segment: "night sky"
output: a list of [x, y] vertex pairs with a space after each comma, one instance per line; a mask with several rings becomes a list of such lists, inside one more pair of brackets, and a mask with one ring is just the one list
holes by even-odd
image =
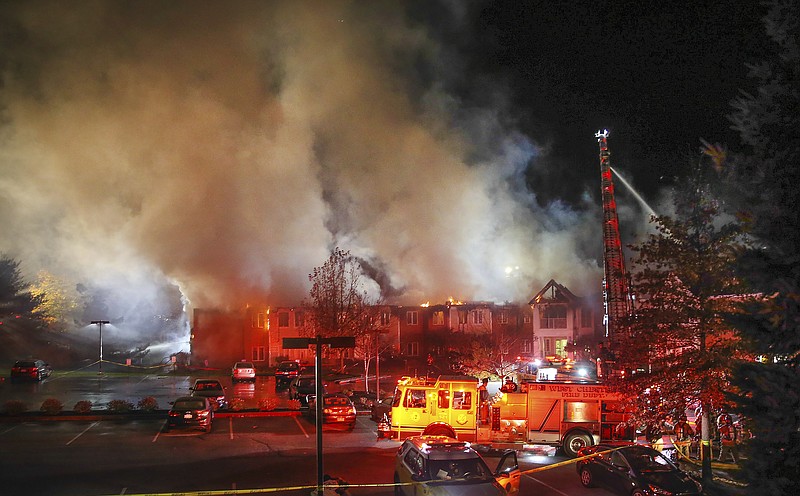
[[[253, 302], [294, 305], [307, 295], [307, 274], [337, 245], [365, 261], [374, 280], [367, 289], [398, 303], [442, 302], [449, 297], [465, 300], [524, 301], [553, 277], [581, 296], [598, 292], [602, 273], [597, 129], [609, 128], [612, 164], [659, 214], [668, 209], [669, 192], [687, 165], [697, 160], [700, 141], [734, 143], [726, 116], [739, 89], [750, 89], [745, 63], [759, 60], [766, 46], [759, 3], [733, 1], [665, 2], [412, 1], [224, 2], [157, 1], [7, 2], [0, 3], [2, 144], [0, 156], [0, 251], [21, 260], [29, 278], [44, 269], [70, 283], [105, 289], [121, 314], [157, 304], [160, 285], [177, 284], [192, 306], [230, 308]], [[647, 213], [617, 184], [624, 244], [648, 232]]]

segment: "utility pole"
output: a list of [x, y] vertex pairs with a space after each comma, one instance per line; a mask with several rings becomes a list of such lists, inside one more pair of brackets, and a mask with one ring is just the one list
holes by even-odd
[[324, 479], [322, 423], [322, 415], [324, 403], [324, 389], [322, 379], [322, 364], [321, 360], [322, 350], [322, 345], [326, 344], [333, 348], [355, 348], [355, 337], [335, 337], [325, 338], [317, 336], [312, 338], [283, 338], [283, 349], [307, 349], [310, 345], [314, 345], [315, 349], [315, 407], [316, 413], [315, 418], [316, 438], [317, 460], [317, 483], [316, 496], [322, 496], [322, 490]]

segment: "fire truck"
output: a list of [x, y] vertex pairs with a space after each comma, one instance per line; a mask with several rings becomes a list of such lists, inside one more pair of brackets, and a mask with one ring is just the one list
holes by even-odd
[[633, 434], [625, 422], [627, 417], [620, 407], [620, 396], [602, 384], [590, 382], [541, 382], [521, 383], [518, 392], [499, 393], [491, 400], [486, 421], [481, 423], [478, 384], [477, 378], [462, 376], [441, 376], [436, 379], [405, 377], [399, 380], [393, 401], [388, 437], [399, 440], [418, 434], [449, 435], [464, 441], [503, 445], [510, 443], [544, 445], [560, 448], [569, 456], [575, 456], [580, 448], [611, 440], [632, 440]]

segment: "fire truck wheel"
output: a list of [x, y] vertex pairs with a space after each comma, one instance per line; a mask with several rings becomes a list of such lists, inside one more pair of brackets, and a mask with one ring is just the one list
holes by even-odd
[[589, 488], [594, 487], [593, 478], [592, 474], [588, 468], [585, 467], [581, 469], [580, 475], [580, 479], [583, 486]]
[[570, 433], [564, 438], [563, 449], [566, 455], [573, 458], [577, 456], [579, 449], [592, 445], [592, 437], [583, 432], [578, 431]]

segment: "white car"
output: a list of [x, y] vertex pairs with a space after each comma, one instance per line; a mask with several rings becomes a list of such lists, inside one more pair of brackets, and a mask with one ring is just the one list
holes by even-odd
[[232, 369], [232, 382], [235, 383], [239, 381], [247, 381], [256, 382], [256, 370], [254, 364], [251, 362], [241, 361], [235, 363]]
[[442, 436], [422, 435], [406, 439], [398, 450], [395, 463], [394, 484], [395, 496], [411, 496], [422, 494], [433, 496], [506, 496], [519, 494], [520, 473], [515, 450], [507, 450], [499, 454], [500, 458], [495, 470], [491, 470], [482, 456], [467, 443], [450, 437]]

